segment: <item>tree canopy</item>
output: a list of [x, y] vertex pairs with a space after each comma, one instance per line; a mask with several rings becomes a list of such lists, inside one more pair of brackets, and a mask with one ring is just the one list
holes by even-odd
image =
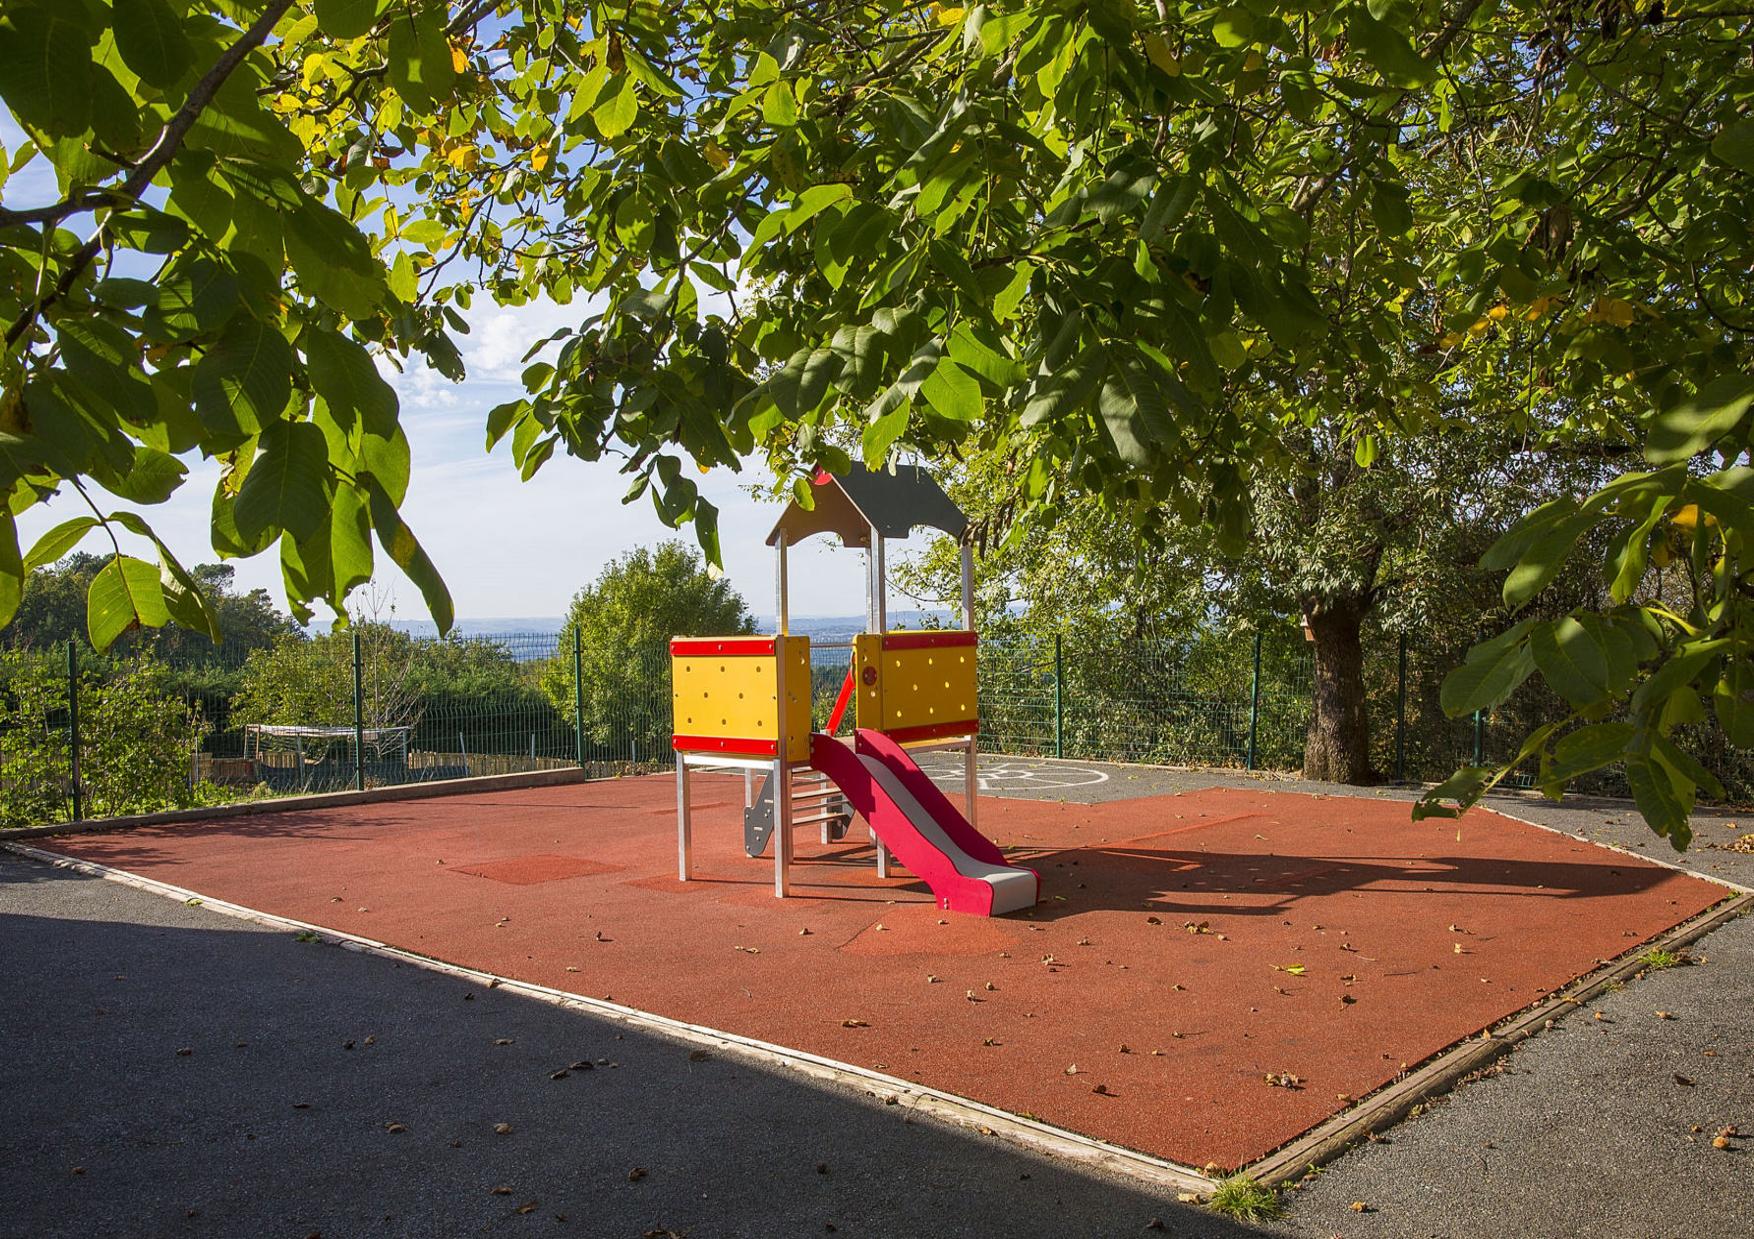
[[[1449, 704], [1465, 712], [1539, 672], [1578, 708], [1574, 720], [1530, 739], [1549, 787], [1605, 762], [1624, 761], [1645, 815], [1679, 842], [1703, 773], [1668, 737], [1709, 698], [1738, 743], [1754, 742], [1754, 640], [1740, 559], [1754, 476], [1741, 460], [1751, 422], [1748, 190], [1754, 183], [1754, 77], [1745, 7], [1726, 1], [1354, 0], [1336, 5], [1039, 0], [955, 6], [884, 0], [630, 0], [13, 0], [0, 21], [0, 95], [27, 136], [7, 166], [53, 165], [58, 197], [1, 204], [0, 621], [16, 606], [22, 574], [109, 526], [151, 533], [141, 509], [169, 495], [196, 451], [225, 462], [213, 509], [214, 547], [226, 556], [278, 551], [295, 608], [323, 598], [339, 611], [383, 551], [418, 584], [442, 630], [452, 610], [441, 578], [398, 512], [410, 465], [394, 395], [376, 368], [417, 358], [459, 375], [453, 333], [474, 296], [579, 305], [579, 323], [532, 349], [526, 397], [491, 411], [486, 429], [528, 477], [559, 451], [592, 461], [613, 454], [671, 524], [692, 520], [716, 560], [716, 521], [685, 469], [763, 456], [784, 476], [842, 464], [849, 431], [873, 465], [901, 446], [946, 459], [977, 448], [1007, 455], [1023, 521], [1050, 520], [1066, 486], [1096, 496], [1135, 529], [1166, 508], [1240, 546], [1251, 536], [1250, 475], [1311, 426], [1367, 469], [1390, 439], [1444, 418], [1490, 416], [1523, 433], [1604, 436], [1643, 450], [1653, 469], [1543, 508], [1491, 555], [1512, 609], [1530, 600], [1587, 530], [1611, 530], [1607, 611], [1515, 626], [1458, 672]], [[88, 590], [88, 627], [100, 646], [133, 624], [214, 623], [168, 549], [154, 566], [117, 547]], [[91, 508], [22, 552], [13, 517], [66, 486]], [[1684, 610], [1654, 600], [1647, 574], [1665, 553], [1691, 564], [1694, 591]], [[1477, 770], [1445, 790], [1468, 801], [1495, 777]]]

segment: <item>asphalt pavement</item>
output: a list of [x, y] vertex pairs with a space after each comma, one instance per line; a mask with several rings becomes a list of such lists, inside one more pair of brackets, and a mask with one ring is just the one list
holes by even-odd
[[[1288, 1217], [1272, 1226], [1247, 1228], [1122, 1179], [1087, 1171], [841, 1089], [454, 977], [317, 942], [123, 885], [0, 854], [0, 1087], [9, 1111], [0, 1127], [0, 1236], [437, 1236], [495, 1233], [613, 1236], [1249, 1236], [1743, 1236], [1754, 1233], [1754, 1139], [1734, 1133], [1754, 1133], [1754, 918], [1737, 919], [1696, 943], [1687, 963], [1650, 973], [1564, 1019], [1377, 1141], [1352, 1150], [1286, 1194]], [[1037, 763], [988, 780], [990, 791], [1106, 798], [1259, 780], [1093, 764]], [[1509, 797], [1493, 807], [1664, 860], [1674, 855], [1617, 802], [1542, 803]], [[1754, 858], [1722, 847], [1745, 829], [1732, 815], [1702, 814], [1687, 865], [1754, 886]], [[1326, 790], [1279, 779], [1286, 790]]]

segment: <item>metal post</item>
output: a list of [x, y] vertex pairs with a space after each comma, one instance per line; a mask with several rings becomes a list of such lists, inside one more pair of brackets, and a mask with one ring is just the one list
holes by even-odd
[[792, 854], [792, 792], [788, 762], [789, 720], [787, 674], [788, 638], [782, 634], [775, 636], [773, 643], [775, 662], [776, 746], [773, 767], [774, 863], [774, 894], [782, 899], [788, 895], [788, 867]]
[[787, 558], [787, 546], [783, 532], [776, 544], [776, 633], [783, 635], [789, 633], [788, 563]]
[[685, 882], [690, 880], [691, 840], [691, 824], [689, 776], [686, 754], [676, 753], [677, 768], [678, 858], [678, 880]]
[[886, 592], [886, 567], [883, 535], [874, 523], [870, 527], [871, 553], [870, 564], [872, 577], [871, 590], [872, 617], [874, 624], [872, 631], [882, 634], [887, 631]]
[[81, 746], [78, 702], [79, 694], [77, 643], [69, 638], [67, 649], [68, 697], [68, 726], [70, 750], [70, 785], [72, 804], [72, 821], [83, 821], [85, 809], [80, 764], [80, 750]]
[[974, 576], [972, 544], [964, 539], [960, 549], [960, 574], [962, 621], [964, 628], [972, 633], [975, 629], [974, 602]]
[[1056, 758], [1064, 758], [1064, 681], [1063, 642], [1061, 634], [1056, 633], [1054, 639], [1054, 752]]
[[1263, 630], [1257, 626], [1254, 636], [1249, 724], [1246, 757], [1246, 768], [1251, 771], [1256, 768], [1258, 752], [1258, 732]]
[[362, 643], [360, 633], [357, 626], [352, 633], [353, 667], [355, 754], [355, 786], [357, 790], [365, 790], [365, 760], [363, 747], [364, 719], [363, 675]]
[[1483, 711], [1477, 710], [1474, 715], [1473, 764], [1478, 767], [1485, 764], [1484, 745], [1485, 717]]
[[577, 765], [582, 769], [586, 766], [583, 729], [582, 646], [580, 626], [575, 624], [572, 632], [574, 687], [575, 726], [575, 755]]
[[1398, 638], [1397, 713], [1396, 742], [1396, 782], [1405, 782], [1406, 776], [1405, 764], [1406, 732], [1406, 694], [1407, 658], [1405, 634], [1401, 633]]

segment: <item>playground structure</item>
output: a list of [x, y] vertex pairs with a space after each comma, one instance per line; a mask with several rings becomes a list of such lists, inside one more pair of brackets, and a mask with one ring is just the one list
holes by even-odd
[[[977, 684], [971, 550], [967, 519], [927, 473], [909, 465], [878, 473], [857, 465], [845, 477], [818, 471], [813, 480], [813, 507], [790, 503], [767, 540], [776, 550], [776, 634], [769, 636], [674, 638], [671, 643], [677, 771], [678, 877], [688, 882], [691, 868], [691, 770], [741, 771], [744, 776], [745, 853], [758, 857], [772, 840], [775, 896], [787, 896], [796, 827], [817, 824], [824, 844], [843, 838], [855, 814], [865, 820], [874, 843], [878, 877], [887, 877], [892, 856], [929, 885], [941, 909], [993, 916], [1034, 906], [1040, 894], [1035, 871], [1008, 864], [999, 849], [976, 828]], [[831, 534], [867, 555], [866, 631], [855, 639], [850, 667], [824, 731], [812, 730], [809, 638], [789, 631], [787, 548], [815, 534]], [[884, 542], [924, 525], [955, 537], [961, 548], [961, 630], [890, 632], [887, 627]], [[960, 751], [964, 756], [966, 817], [921, 770], [910, 754], [930, 749]], [[856, 719], [850, 739], [835, 736], [850, 705]], [[752, 779], [757, 771], [766, 775], [758, 793]]]

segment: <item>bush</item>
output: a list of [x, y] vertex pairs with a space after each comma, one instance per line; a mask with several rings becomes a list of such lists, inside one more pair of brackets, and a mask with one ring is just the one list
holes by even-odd
[[[207, 729], [198, 712], [176, 694], [167, 668], [145, 657], [85, 661], [79, 674], [80, 766], [86, 817], [115, 816], [189, 806], [199, 798], [191, 778], [194, 756]], [[0, 827], [26, 827], [66, 819], [71, 815], [72, 762], [68, 731], [69, 708], [65, 663], [55, 656], [19, 651], [0, 652]]]

